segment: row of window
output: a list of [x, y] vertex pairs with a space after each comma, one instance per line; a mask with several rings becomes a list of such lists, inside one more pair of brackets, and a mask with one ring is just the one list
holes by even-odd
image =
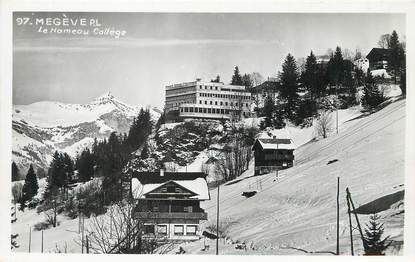
[[[181, 109], [180, 107], [180, 112], [200, 113], [215, 114], [223, 114], [227, 115], [231, 113], [232, 111], [235, 115], [236, 110], [223, 109], [215, 108], [202, 108], [194, 107], [196, 108], [190, 107], [182, 107]], [[242, 112], [242, 113], [244, 117], [248, 116], [248, 113], [244, 112]]]
[[181, 106], [179, 105], [183, 104], [195, 103], [195, 101], [193, 100], [189, 100], [191, 101], [183, 101], [176, 103], [174, 103], [174, 106]]
[[200, 84], [199, 89], [207, 89], [214, 90], [218, 90], [218, 86], [208, 86], [204, 85], [206, 86], [201, 85]]
[[[197, 231], [197, 225], [186, 225], [186, 227], [183, 225], [174, 225], [173, 232], [173, 234], [177, 236], [188, 235], [196, 235]], [[168, 230], [168, 225], [164, 224], [161, 224], [157, 225], [157, 234], [163, 236], [167, 236]], [[144, 230], [146, 234], [154, 234], [155, 232], [155, 225], [145, 225], [145, 226]]]
[[238, 95], [224, 94], [206, 93], [199, 93], [199, 96], [204, 97], [213, 97], [218, 98], [233, 99], [237, 99], [242, 98], [240, 99], [250, 100], [251, 97], [250, 96], [242, 95]]
[[204, 108], [182, 107], [181, 109], [180, 107], [180, 112], [202, 113], [219, 114], [229, 114], [231, 110], [227, 109]]
[[[175, 211], [178, 212], [192, 213], [193, 211], [193, 206], [183, 206], [185, 207], [177, 206], [173, 206], [171, 207], [173, 212]], [[159, 207], [160, 206], [154, 206], [151, 208], [152, 212], [159, 212], [161, 211]]]
[[[228, 105], [233, 106], [235, 105], [237, 108], [238, 104], [238, 102], [232, 103], [234, 102], [229, 102], [229, 104], [226, 100], [225, 102], [221, 101], [217, 102], [219, 101], [214, 101], [214, 104], [213, 101], [209, 101], [209, 105], [213, 105], [228, 106]], [[208, 102], [206, 99], [204, 102], [205, 106], [206, 104], [207, 106]], [[203, 104], [203, 101], [201, 100], [199, 100], [199, 104]], [[245, 103], [246, 107], [249, 107], [249, 103]], [[244, 103], [240, 103], [239, 105], [242, 106], [244, 106]]]
[[166, 95], [170, 95], [179, 94], [181, 93], [195, 91], [194, 86], [190, 86], [192, 87], [184, 87], [171, 90], [166, 90]]

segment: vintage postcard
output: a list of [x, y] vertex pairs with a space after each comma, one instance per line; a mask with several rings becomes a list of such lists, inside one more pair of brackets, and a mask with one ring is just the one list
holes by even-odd
[[23, 255], [25, 259], [46, 254], [142, 254], [165, 255], [211, 255], [316, 256], [397, 256], [405, 259], [411, 252], [405, 237], [414, 237], [406, 228], [409, 184], [405, 177], [412, 162], [408, 160], [407, 113], [410, 106], [409, 55], [414, 44], [409, 35], [408, 12], [413, 5], [378, 10], [345, 8], [345, 12], [321, 9], [279, 11], [276, 3], [268, 3], [272, 8], [255, 10], [220, 8], [214, 10], [192, 3], [189, 10], [161, 8], [119, 6], [114, 2], [104, 8], [66, 8], [58, 5], [15, 8], [3, 6], [11, 31], [4, 35], [6, 67], [1, 97], [7, 106], [2, 107], [9, 141], [2, 146], [5, 183], [1, 188], [8, 196], [1, 210], [10, 231], [3, 231], [6, 261]]

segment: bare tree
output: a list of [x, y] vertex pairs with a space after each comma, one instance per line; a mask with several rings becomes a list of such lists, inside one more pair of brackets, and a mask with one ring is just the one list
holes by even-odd
[[316, 125], [315, 127], [318, 135], [324, 137], [322, 138], [327, 138], [328, 134], [331, 130], [332, 122], [331, 116], [329, 111], [322, 111], [319, 116], [316, 120]]
[[251, 147], [253, 143], [253, 139], [255, 139], [250, 136], [255, 136], [256, 132], [252, 132], [244, 127], [234, 123], [230, 125], [231, 130], [229, 132], [228, 140], [223, 148], [216, 157], [215, 168], [215, 174], [223, 179], [223, 180], [228, 181], [234, 179], [242, 174], [246, 170], [248, 169], [252, 156]]
[[[85, 231], [85, 235], [88, 236], [89, 242], [89, 249], [96, 253], [136, 253], [140, 254], [145, 253], [153, 253], [162, 244], [156, 239], [144, 239], [142, 236], [142, 223], [137, 219], [133, 217], [135, 206], [135, 202], [131, 199], [121, 201], [110, 207], [108, 211], [104, 215], [91, 217], [90, 222]], [[78, 241], [78, 244], [82, 245], [83, 243]]]
[[384, 34], [382, 35], [381, 35], [379, 40], [378, 41], [378, 45], [380, 48], [384, 48], [385, 49], [389, 48], [390, 44], [390, 34]]
[[342, 54], [344, 59], [347, 60], [353, 61], [354, 56], [355, 58], [355, 53], [351, 50], [347, 48], [344, 48]]

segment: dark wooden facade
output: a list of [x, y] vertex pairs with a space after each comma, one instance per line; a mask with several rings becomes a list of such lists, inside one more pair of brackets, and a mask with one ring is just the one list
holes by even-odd
[[253, 147], [255, 159], [255, 175], [260, 175], [272, 172], [278, 169], [283, 169], [288, 168], [293, 166], [294, 156], [293, 152], [292, 143], [290, 139], [257, 139]]
[[144, 186], [148, 184], [160, 184], [160, 186], [156, 186], [151, 190], [145, 193], [137, 200], [137, 204], [134, 210], [134, 217], [144, 223], [145, 232], [146, 236], [153, 237], [163, 237], [173, 239], [193, 240], [199, 238], [199, 225], [201, 220], [207, 220], [207, 214], [200, 206], [201, 199], [197, 198], [197, 194], [172, 180], [188, 181], [192, 181], [198, 178], [205, 179], [206, 175], [202, 173], [171, 173], [167, 172], [162, 174], [158, 172], [136, 172], [132, 177], [138, 179]]
[[369, 61], [369, 67], [371, 70], [378, 69], [387, 69], [387, 62], [389, 59], [390, 54], [390, 50], [389, 49], [377, 48], [372, 48], [372, 50], [370, 51], [366, 57]]

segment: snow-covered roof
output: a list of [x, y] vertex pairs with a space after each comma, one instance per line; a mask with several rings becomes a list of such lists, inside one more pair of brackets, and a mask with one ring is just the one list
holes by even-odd
[[262, 138], [258, 139], [258, 140], [260, 144], [263, 149], [285, 149], [294, 150], [295, 148], [294, 144], [292, 143], [291, 139], [282, 139], [278, 138], [268, 139], [260, 139]]
[[193, 180], [170, 180], [165, 182], [159, 183], [155, 183], [141, 184], [137, 178], [132, 178], [132, 193], [134, 198], [139, 199], [145, 198], [144, 195], [168, 183], [173, 182], [183, 187], [196, 194], [195, 196], [188, 197], [191, 199], [206, 200], [210, 200], [209, 193], [207, 183], [204, 178], [197, 178]]
[[267, 130], [259, 134], [259, 135], [258, 139], [259, 143], [263, 149], [285, 149], [294, 150], [295, 146], [292, 140], [291, 140], [289, 132], [285, 129], [267, 129]]
[[268, 139], [276, 137], [276, 138], [283, 139], [289, 139], [291, 138], [289, 133], [288, 130], [284, 129], [268, 129], [258, 135], [260, 139], [264, 138]]

